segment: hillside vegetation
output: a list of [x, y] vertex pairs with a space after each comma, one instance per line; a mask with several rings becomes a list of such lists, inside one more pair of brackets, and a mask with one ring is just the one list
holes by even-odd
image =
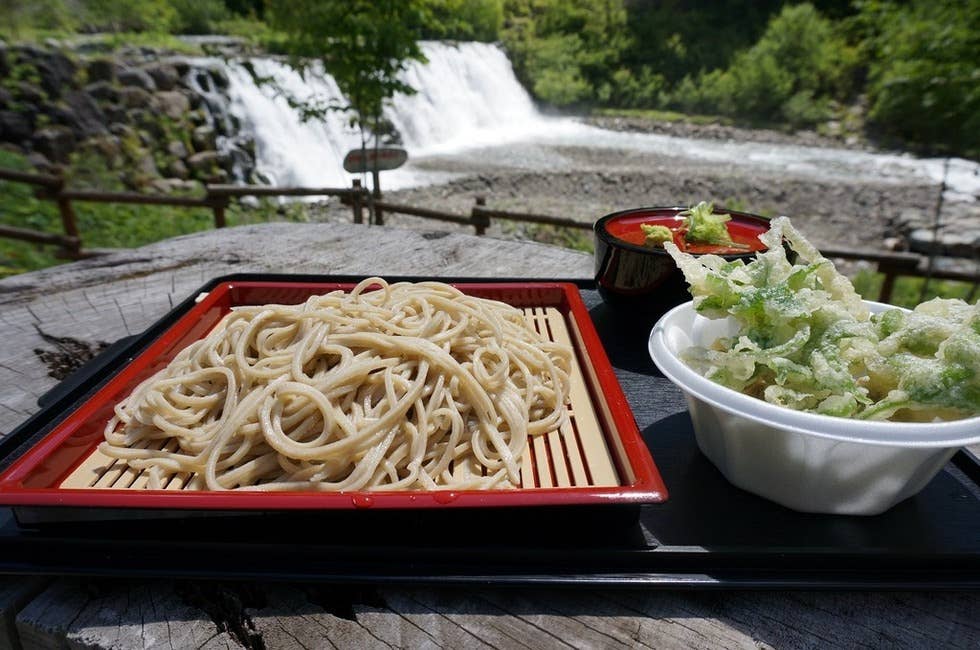
[[[556, 108], [584, 112], [596, 109], [646, 109], [728, 117], [749, 125], [814, 128], [833, 135], [862, 133], [881, 142], [926, 153], [980, 158], [980, 3], [976, 0], [816, 0], [806, 3], [768, 0], [406, 0], [418, 12], [419, 38], [500, 41], [507, 50], [519, 77], [538, 101]], [[142, 34], [223, 33], [243, 35], [275, 52], [286, 40], [265, 23], [267, 11], [263, 0], [9, 0], [0, 7], [0, 37], [13, 41], [78, 32], [138, 32]]]

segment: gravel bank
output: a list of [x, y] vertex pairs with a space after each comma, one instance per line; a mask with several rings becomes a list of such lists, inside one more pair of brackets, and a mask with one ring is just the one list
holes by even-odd
[[[584, 147], [514, 145], [506, 162], [500, 147], [455, 155], [435, 156], [413, 161], [419, 168], [456, 174], [454, 181], [385, 193], [387, 201], [468, 215], [478, 195], [484, 197], [488, 208], [569, 217], [587, 224], [612, 211], [643, 206], [686, 205], [709, 199], [719, 205], [770, 216], [789, 215], [807, 236], [818, 245], [876, 250], [907, 247], [910, 229], [932, 223], [939, 193], [938, 184], [925, 182], [917, 184], [871, 183], [859, 179], [820, 182], [783, 171], [761, 174], [755, 168], [740, 167], [736, 161], [726, 164], [640, 152]], [[596, 125], [620, 130], [654, 132], [677, 136], [867, 150], [863, 143], [846, 143], [812, 133], [789, 134], [772, 131], [756, 131], [723, 126], [605, 120]], [[496, 221], [487, 233], [493, 237], [533, 238], [569, 245], [591, 238], [587, 230], [569, 240], [527, 225]], [[432, 230], [473, 230], [468, 227], [401, 215], [387, 215], [385, 223]], [[976, 203], [945, 207], [944, 211], [959, 220], [953, 230], [962, 230], [961, 224], [980, 226], [980, 209]], [[330, 205], [318, 218], [349, 220], [349, 211]]]

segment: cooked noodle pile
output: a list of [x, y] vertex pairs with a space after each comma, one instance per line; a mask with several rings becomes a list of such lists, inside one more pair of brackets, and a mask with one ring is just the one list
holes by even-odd
[[[162, 487], [163, 478], [178, 473], [197, 473], [209, 490], [341, 490], [484, 489], [519, 485], [520, 460], [529, 437], [556, 429], [564, 420], [571, 350], [542, 337], [527, 324], [521, 311], [500, 302], [468, 296], [447, 285], [435, 282], [389, 284], [372, 277], [348, 292], [335, 291], [294, 306], [274, 305], [235, 308], [208, 336], [184, 349], [167, 367], [142, 383], [117, 408], [106, 428], [102, 452], [148, 472], [150, 489]], [[175, 451], [157, 450], [165, 439]]]

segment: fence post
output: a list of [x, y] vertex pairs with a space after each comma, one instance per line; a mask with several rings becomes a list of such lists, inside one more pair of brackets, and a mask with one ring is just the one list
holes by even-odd
[[226, 218], [225, 211], [230, 202], [229, 196], [225, 193], [216, 191], [210, 184], [205, 184], [205, 190], [206, 192], [205, 201], [209, 203], [214, 213], [214, 226], [219, 229], [226, 227]]
[[478, 237], [484, 235], [490, 224], [490, 218], [485, 214], [480, 213], [477, 208], [481, 208], [486, 206], [486, 199], [483, 195], [475, 197], [475, 206], [471, 213], [471, 220], [475, 229], [475, 233]]
[[[373, 197], [379, 202], [382, 198], [380, 187], [380, 174], [378, 169], [372, 170], [373, 178]], [[376, 202], [372, 204], [373, 208], [373, 223], [376, 225], [384, 225], [384, 219], [382, 210], [377, 206]]]
[[362, 188], [360, 179], [353, 179], [353, 183], [352, 188], [353, 192], [352, 196], [353, 224], [363, 224]]
[[74, 238], [74, 243], [64, 247], [67, 254], [71, 258], [76, 259], [80, 256], [81, 244], [81, 237], [78, 229], [76, 216], [71, 203], [69, 199], [63, 198], [61, 194], [65, 183], [64, 178], [59, 171], [58, 178], [58, 183], [50, 188], [55, 194], [64, 232], [69, 237]]
[[883, 262], [879, 262], [878, 267], [878, 271], [884, 275], [883, 281], [878, 298], [878, 302], [890, 303], [891, 297], [894, 287], [895, 281], [899, 271], [895, 266]]

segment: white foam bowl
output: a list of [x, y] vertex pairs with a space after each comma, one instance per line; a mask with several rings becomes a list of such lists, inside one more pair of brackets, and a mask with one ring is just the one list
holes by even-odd
[[[720, 336], [730, 336], [738, 327], [733, 319], [711, 320], [697, 314], [691, 301], [669, 311], [653, 326], [647, 347], [654, 362], [686, 395], [698, 446], [733, 485], [798, 511], [819, 513], [876, 515], [920, 491], [933, 478], [959, 448], [980, 442], [980, 416], [954, 421], [930, 423], [902, 423], [856, 420], [798, 411], [769, 403], [709, 381], [686, 365], [677, 355], [691, 345], [708, 346]], [[889, 305], [865, 301], [872, 313], [894, 308]]]

